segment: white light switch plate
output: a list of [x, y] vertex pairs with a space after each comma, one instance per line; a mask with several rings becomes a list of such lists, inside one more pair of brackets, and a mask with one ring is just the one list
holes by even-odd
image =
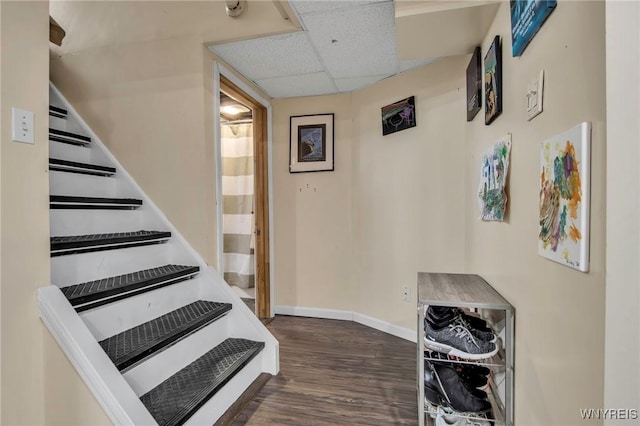
[[538, 76], [529, 82], [527, 89], [527, 117], [529, 121], [535, 117], [542, 112], [543, 108], [543, 92], [544, 74], [544, 70], [541, 70]]
[[34, 113], [32, 112], [16, 108], [12, 108], [12, 141], [34, 144]]

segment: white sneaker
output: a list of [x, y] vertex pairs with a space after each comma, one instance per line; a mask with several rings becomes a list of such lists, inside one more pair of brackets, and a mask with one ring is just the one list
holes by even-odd
[[487, 420], [486, 415], [482, 413], [461, 413], [448, 409], [444, 409], [439, 406], [435, 421], [435, 426], [491, 426], [491, 422]]

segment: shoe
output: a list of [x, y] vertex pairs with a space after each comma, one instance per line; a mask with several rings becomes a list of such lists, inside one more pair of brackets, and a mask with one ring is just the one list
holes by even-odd
[[453, 323], [440, 329], [434, 329], [427, 320], [425, 327], [424, 345], [430, 350], [468, 359], [475, 360], [488, 358], [494, 355], [498, 352], [498, 348], [494, 343], [481, 340], [474, 336], [468, 328], [458, 323]]
[[488, 418], [484, 413], [461, 413], [448, 409], [439, 407], [435, 417], [435, 426], [491, 426], [491, 423]]
[[477, 317], [479, 316], [472, 315], [468, 313], [463, 309], [455, 308], [458, 315], [463, 317], [471, 326], [480, 331], [493, 332], [492, 328], [488, 326], [488, 323], [484, 319]]
[[[483, 330], [477, 328], [467, 321], [467, 318], [472, 318], [478, 320], [478, 318], [465, 316], [463, 315], [458, 315], [453, 321], [467, 328], [477, 338], [483, 341], [495, 343], [497, 338], [495, 334], [491, 331], [487, 331]], [[484, 321], [485, 320], [479, 320]]]
[[425, 318], [425, 325], [428, 321], [432, 327], [437, 329], [445, 327], [454, 322], [457, 322], [470, 330], [474, 336], [481, 340], [495, 342], [497, 338], [485, 320], [474, 316], [469, 315], [459, 308], [448, 307], [428, 306]]
[[432, 363], [443, 363], [452, 367], [461, 378], [470, 390], [475, 388], [479, 389], [483, 389], [487, 386], [488, 380], [488, 376], [491, 371], [487, 368], [482, 366], [470, 364], [463, 364], [449, 358], [448, 355], [442, 353], [430, 351], [425, 351], [424, 354], [425, 362], [428, 361]]
[[491, 409], [491, 405], [486, 399], [486, 394], [482, 392], [484, 398], [475, 395], [477, 394], [468, 390], [461, 379], [451, 367], [438, 364], [427, 363], [425, 370], [424, 385], [424, 390], [425, 398], [432, 404], [450, 408], [457, 411], [464, 412], [489, 412]]

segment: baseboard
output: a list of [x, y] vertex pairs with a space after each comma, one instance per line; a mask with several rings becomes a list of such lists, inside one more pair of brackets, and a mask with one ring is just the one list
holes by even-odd
[[353, 321], [353, 312], [349, 311], [318, 308], [287, 306], [277, 305], [279, 306], [275, 306], [275, 314], [297, 316], [330, 319]]
[[410, 329], [398, 326], [391, 323], [374, 318], [360, 313], [349, 311], [328, 309], [290, 306], [276, 305], [274, 313], [282, 315], [299, 316], [316, 318], [352, 321], [415, 343], [417, 340], [417, 336], [416, 332]]
[[353, 321], [395, 336], [415, 343], [417, 340], [417, 333], [413, 330], [403, 327], [362, 314], [354, 312], [353, 315]]

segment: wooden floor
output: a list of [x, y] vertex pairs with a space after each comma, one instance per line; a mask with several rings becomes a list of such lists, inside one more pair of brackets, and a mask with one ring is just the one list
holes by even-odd
[[272, 378], [236, 419], [233, 425], [307, 426], [312, 425], [417, 425], [417, 414], [415, 344], [407, 341], [350, 321], [327, 320], [284, 316], [277, 316], [268, 327], [280, 343], [280, 374]]

